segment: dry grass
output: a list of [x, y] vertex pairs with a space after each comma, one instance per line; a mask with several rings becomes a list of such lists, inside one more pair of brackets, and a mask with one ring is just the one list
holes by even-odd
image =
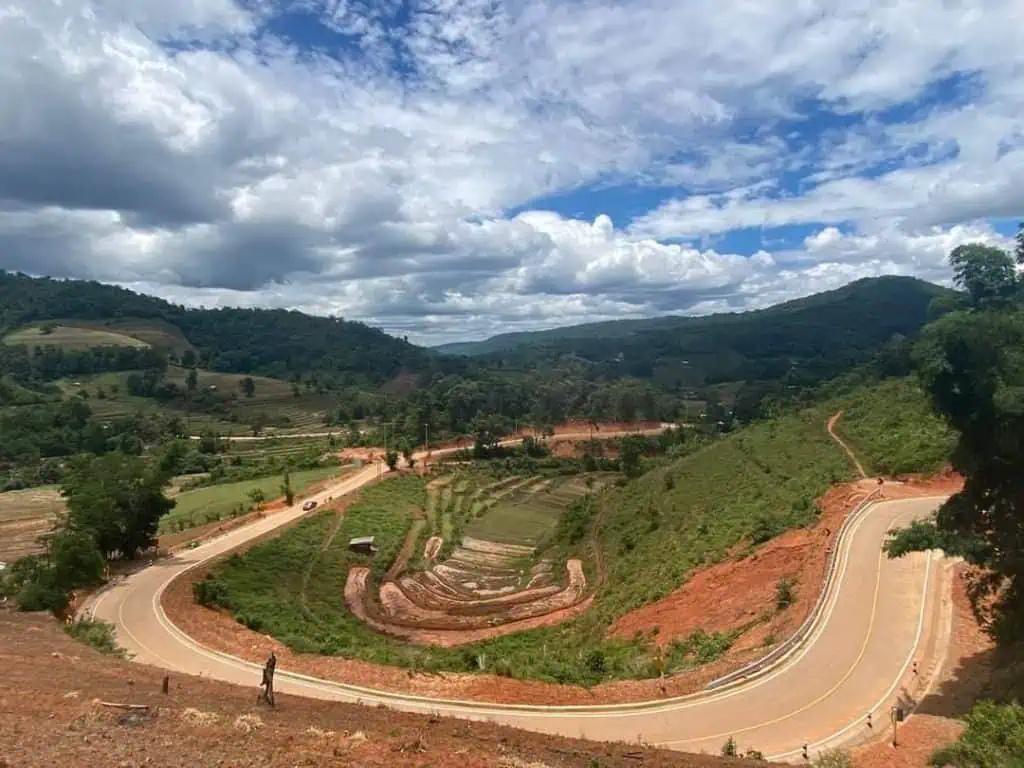
[[59, 325], [46, 334], [41, 326], [24, 328], [7, 335], [3, 341], [10, 345], [51, 346], [73, 349], [84, 349], [100, 346], [123, 346], [143, 348], [151, 346], [143, 341], [124, 334], [90, 328]]
[[50, 530], [57, 516], [64, 508], [64, 502], [55, 486], [47, 486], [38, 488], [0, 493], [0, 561], [10, 562], [20, 557], [40, 552], [42, 548], [38, 538]]

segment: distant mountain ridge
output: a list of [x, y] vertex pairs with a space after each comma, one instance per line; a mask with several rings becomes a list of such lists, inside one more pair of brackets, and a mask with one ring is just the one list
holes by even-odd
[[435, 348], [435, 354], [457, 354], [500, 367], [526, 369], [571, 360], [590, 367], [592, 376], [614, 378], [628, 376], [650, 380], [669, 392], [728, 382], [775, 381], [798, 387], [824, 381], [872, 359], [887, 344], [915, 335], [930, 318], [934, 300], [953, 291], [915, 278], [892, 276], [857, 280], [841, 288], [790, 301], [766, 309], [695, 317], [671, 316], [639, 320], [608, 321], [530, 333], [503, 334], [484, 341]]
[[536, 331], [513, 332], [496, 335], [480, 341], [452, 342], [430, 347], [433, 352], [470, 357], [477, 357], [511, 350], [524, 345], [556, 344], [573, 340], [608, 339], [621, 339], [649, 332], [671, 330], [689, 325], [713, 324], [728, 318], [769, 320], [777, 313], [811, 308], [845, 298], [851, 294], [861, 296], [877, 287], [906, 289], [909, 294], [918, 293], [931, 299], [938, 295], [952, 293], [949, 289], [915, 278], [898, 276], [884, 276], [875, 278], [863, 278], [836, 289], [793, 300], [762, 309], [697, 316], [675, 315], [604, 321], [557, 327]]

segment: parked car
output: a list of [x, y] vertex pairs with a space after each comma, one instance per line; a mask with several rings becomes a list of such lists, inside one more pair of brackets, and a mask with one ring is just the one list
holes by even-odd
[[303, 504], [302, 509], [306, 511], [314, 509], [317, 505], [317, 502], [314, 500], [309, 500]]

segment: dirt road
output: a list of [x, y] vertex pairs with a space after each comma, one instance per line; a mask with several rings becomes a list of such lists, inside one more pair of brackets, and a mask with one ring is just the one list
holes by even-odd
[[[585, 707], [514, 706], [439, 700], [372, 690], [309, 678], [278, 669], [278, 691], [288, 694], [389, 706], [398, 709], [491, 721], [542, 732], [607, 740], [643, 741], [687, 751], [716, 753], [731, 734], [742, 749], [757, 748], [773, 759], [799, 761], [801, 745], [808, 743], [811, 756], [828, 745], [866, 736], [865, 714], [873, 711], [875, 723], [885, 724], [889, 705], [906, 689], [915, 688], [913, 661], [926, 668], [923, 649], [942, 654], [946, 564], [932, 552], [890, 562], [879, 550], [888, 529], [931, 513], [941, 498], [881, 502], [868, 507], [839, 544], [838, 573], [821, 621], [804, 644], [782, 664], [765, 675], [733, 687], [682, 699]], [[178, 575], [304, 514], [295, 506], [140, 571], [96, 596], [83, 611], [115, 624], [119, 642], [140, 661], [169, 669], [257, 687], [260, 677], [259, 667], [198, 645], [169, 622], [160, 605], [161, 592]], [[378, 467], [371, 465], [314, 497], [319, 501], [353, 491], [377, 475]]]

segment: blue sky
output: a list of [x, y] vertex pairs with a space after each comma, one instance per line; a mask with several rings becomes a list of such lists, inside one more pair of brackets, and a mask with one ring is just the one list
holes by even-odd
[[1008, 246], [1024, 208], [1024, 30], [1011, 23], [1016, 0], [924, 4], [910, 0], [836, 0], [819, 8], [782, 0], [672, 3], [598, 0], [216, 0], [179, 4], [145, 0], [16, 0], [0, 21], [0, 76], [9, 107], [0, 119], [0, 178], [0, 268], [114, 282], [190, 304], [290, 307], [360, 319], [425, 344], [595, 320], [761, 307], [878, 274], [906, 274], [948, 283], [948, 251], [971, 240]]

